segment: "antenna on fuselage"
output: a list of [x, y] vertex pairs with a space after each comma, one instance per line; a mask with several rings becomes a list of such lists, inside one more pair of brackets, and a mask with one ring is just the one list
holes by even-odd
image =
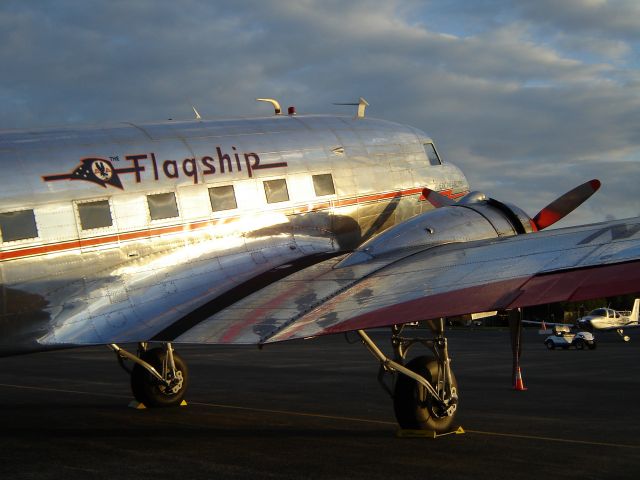
[[363, 118], [365, 117], [365, 113], [366, 107], [370, 105], [369, 104], [363, 97], [360, 97], [358, 103], [333, 103], [333, 105], [339, 105], [356, 106], [358, 107], [357, 112], [356, 118]]
[[269, 98], [256, 98], [257, 101], [265, 102], [270, 103], [274, 106], [275, 115], [281, 115], [281, 108], [279, 103], [277, 100]]

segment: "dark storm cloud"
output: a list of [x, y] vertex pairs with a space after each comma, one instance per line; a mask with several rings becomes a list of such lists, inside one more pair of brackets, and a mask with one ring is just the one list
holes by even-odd
[[205, 117], [267, 114], [270, 108], [253, 102], [257, 96], [272, 96], [305, 112], [351, 112], [331, 106], [331, 102], [355, 100], [362, 95], [372, 103], [368, 114], [411, 124], [433, 135], [447, 159], [462, 166], [475, 187], [533, 212], [576, 184], [597, 176], [605, 182], [601, 193], [578, 211], [572, 219], [635, 215], [640, 209], [636, 186], [640, 146], [640, 79], [636, 56], [640, 19], [634, 2], [570, 1], [565, 2], [481, 0], [461, 7], [459, 2], [377, 1], [180, 1], [140, 1], [132, 2], [3, 2], [0, 6], [0, 60], [4, 66], [0, 82], [0, 126], [7, 128], [83, 122], [139, 121], [189, 117], [194, 103]]

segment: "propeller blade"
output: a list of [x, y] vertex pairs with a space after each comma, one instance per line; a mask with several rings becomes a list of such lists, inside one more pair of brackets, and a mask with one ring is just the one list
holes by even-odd
[[539, 231], [550, 226], [566, 216], [579, 206], [601, 187], [601, 183], [598, 179], [593, 179], [571, 190], [555, 200], [541, 210], [532, 220]]
[[422, 191], [422, 197], [431, 203], [435, 208], [439, 208], [444, 206], [448, 206], [456, 204], [455, 201], [439, 193], [428, 188], [424, 188]]

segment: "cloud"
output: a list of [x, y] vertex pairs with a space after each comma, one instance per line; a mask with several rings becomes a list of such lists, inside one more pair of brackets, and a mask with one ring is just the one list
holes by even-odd
[[45, 2], [4, 1], [0, 6], [0, 60], [4, 68], [0, 81], [0, 128], [125, 120], [137, 122], [190, 117], [193, 103], [206, 118], [269, 113], [269, 107], [253, 102], [257, 96], [278, 97], [284, 105], [295, 104], [302, 113], [351, 113], [330, 103], [366, 97], [371, 104], [367, 114], [417, 126], [434, 137], [446, 159], [459, 163], [475, 187], [532, 211], [581, 182], [597, 176], [604, 180], [604, 188], [574, 218], [604, 219], [606, 215], [625, 216], [640, 212], [634, 179], [640, 157], [640, 73], [635, 56], [640, 20], [635, 2], [480, 0], [471, 4], [440, 1], [273, 1], [143, 1], [57, 2], [54, 10]]

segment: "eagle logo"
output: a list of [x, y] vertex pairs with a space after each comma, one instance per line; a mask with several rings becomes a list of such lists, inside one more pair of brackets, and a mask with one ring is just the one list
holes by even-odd
[[130, 173], [132, 169], [115, 169], [109, 160], [98, 158], [84, 158], [78, 166], [70, 173], [43, 176], [43, 180], [47, 182], [61, 180], [82, 180], [97, 184], [105, 188], [109, 185], [121, 189], [125, 189], [117, 173]]
[[110, 164], [101, 159], [95, 159], [92, 163], [91, 168], [95, 176], [105, 182], [108, 182], [112, 178], [113, 174], [113, 169]]

